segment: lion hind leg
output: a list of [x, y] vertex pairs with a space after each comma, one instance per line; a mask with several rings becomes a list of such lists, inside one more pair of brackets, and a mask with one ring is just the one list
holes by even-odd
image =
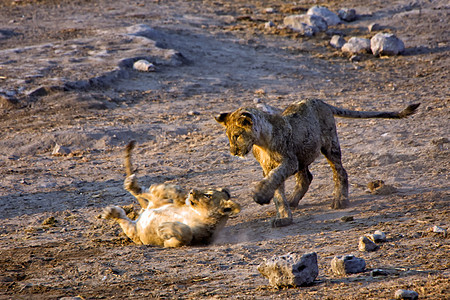
[[142, 243], [138, 235], [135, 222], [134, 222], [127, 217], [125, 212], [122, 208], [115, 206], [109, 206], [104, 209], [102, 215], [102, 219], [112, 219], [118, 222], [125, 234], [137, 244], [142, 244]]
[[289, 202], [290, 207], [295, 208], [297, 207], [300, 200], [301, 200], [308, 190], [313, 178], [313, 176], [310, 172], [308, 168], [309, 167], [306, 167], [295, 174], [296, 182], [295, 188], [293, 192], [290, 197]]
[[164, 222], [158, 227], [157, 233], [160, 238], [164, 240], [164, 247], [179, 247], [184, 245], [188, 245], [193, 239], [193, 234], [191, 228], [185, 224], [178, 222]]
[[323, 153], [332, 169], [333, 173], [333, 178], [335, 186], [334, 189], [334, 198], [332, 203], [331, 208], [336, 209], [340, 209], [345, 208], [349, 205], [348, 194], [348, 177], [347, 173], [342, 164], [341, 159], [341, 151], [338, 142], [333, 142], [330, 149], [322, 149], [322, 153]]

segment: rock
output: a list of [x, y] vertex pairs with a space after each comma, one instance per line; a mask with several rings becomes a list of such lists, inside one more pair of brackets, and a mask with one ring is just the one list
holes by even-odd
[[369, 32], [372, 32], [377, 31], [382, 29], [382, 26], [380, 24], [376, 23], [371, 23], [368, 27]]
[[345, 222], [349, 222], [354, 220], [354, 217], [352, 216], [343, 216], [342, 218], [341, 216], [341, 221]]
[[275, 24], [271, 21], [269, 21], [265, 23], [265, 28], [267, 29], [275, 26]]
[[379, 32], [370, 40], [370, 47], [372, 51], [373, 55], [377, 56], [382, 55], [393, 56], [402, 53], [405, 49], [404, 43], [397, 37], [393, 34], [387, 33], [383, 33]]
[[338, 13], [339, 18], [345, 21], [350, 22], [355, 21], [356, 19], [356, 13], [355, 9], [343, 8], [339, 10]]
[[385, 270], [381, 269], [375, 269], [370, 272], [371, 277], [384, 276], [390, 275], [389, 274], [389, 272]]
[[322, 6], [313, 6], [307, 11], [307, 15], [313, 15], [318, 16], [324, 19], [326, 22], [328, 26], [333, 26], [338, 24], [341, 23], [341, 19], [338, 16], [338, 15], [331, 11], [327, 8]]
[[270, 285], [278, 287], [303, 286], [311, 284], [318, 275], [317, 253], [313, 252], [311, 253], [307, 253], [300, 257], [300, 255], [295, 253], [291, 253], [281, 256], [274, 256], [270, 259], [260, 264], [257, 268], [260, 273], [269, 280]]
[[367, 186], [369, 189], [371, 194], [376, 195], [389, 195], [394, 193], [398, 190], [394, 187], [390, 185], [386, 185], [383, 180], [375, 180], [368, 183]]
[[350, 63], [351, 62], [357, 62], [361, 61], [361, 56], [359, 55], [355, 55], [357, 54], [353, 55], [349, 58]]
[[43, 221], [42, 224], [44, 226], [54, 227], [59, 222], [55, 219], [56, 218], [52, 216], [48, 218]]
[[363, 38], [353, 37], [351, 38], [350, 38], [348, 42], [343, 45], [341, 49], [343, 52], [352, 54], [365, 53], [369, 52], [371, 48], [370, 45], [370, 40]]
[[277, 12], [277, 10], [271, 7], [267, 7], [269, 8], [265, 8], [263, 12], [267, 14], [272, 14]]
[[188, 112], [188, 115], [191, 116], [196, 116], [200, 115], [200, 112], [196, 111], [192, 111], [192, 110]]
[[377, 230], [371, 235], [367, 237], [372, 241], [376, 243], [384, 242], [386, 241], [386, 237], [385, 233], [379, 230]]
[[400, 289], [395, 292], [395, 299], [406, 299], [413, 300], [418, 299], [418, 293], [412, 290], [406, 290]]
[[331, 268], [333, 272], [337, 275], [345, 275], [355, 273], [359, 273], [364, 271], [366, 266], [365, 260], [361, 258], [358, 258], [352, 255], [348, 255], [344, 256], [337, 256], [332, 259], [331, 264]]
[[333, 47], [338, 49], [342, 48], [342, 47], [346, 42], [344, 38], [338, 35], [334, 35], [331, 39], [330, 44]]
[[67, 147], [62, 146], [58, 144], [56, 144], [52, 152], [52, 155], [57, 156], [62, 156], [67, 155], [71, 153], [71, 150]]
[[140, 71], [146, 72], [150, 72], [155, 71], [155, 66], [151, 63], [146, 60], [142, 59], [137, 61], [133, 63], [133, 69]]
[[1, 95], [0, 93], [0, 109], [11, 109], [18, 108], [19, 106], [19, 102], [15, 97], [11, 97], [6, 95]]
[[436, 225], [432, 227], [430, 231], [435, 232], [433, 233], [442, 234], [445, 238], [447, 234], [447, 231], [443, 228], [440, 227]]
[[360, 237], [358, 247], [359, 251], [368, 251], [368, 252], [377, 250], [380, 247], [377, 245], [368, 238], [369, 237], [364, 236], [362, 237]]
[[326, 21], [321, 17], [314, 15], [309, 15], [304, 14], [300, 15], [293, 15], [285, 17], [283, 21], [284, 25], [287, 26], [296, 31], [305, 31], [305, 24], [310, 27], [314, 34], [321, 31], [326, 31], [328, 27]]

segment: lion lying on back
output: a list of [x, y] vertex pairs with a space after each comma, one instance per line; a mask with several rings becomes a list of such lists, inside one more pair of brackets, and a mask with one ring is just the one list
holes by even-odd
[[231, 214], [237, 214], [240, 210], [240, 206], [230, 199], [230, 193], [225, 189], [192, 190], [188, 192], [174, 185], [164, 184], [152, 185], [147, 192], [143, 192], [132, 171], [130, 155], [135, 143], [131, 142], [126, 149], [125, 162], [127, 177], [124, 184], [126, 189], [136, 197], [142, 207], [142, 211], [136, 221], [130, 220], [122, 208], [115, 206], [105, 208], [102, 217], [106, 219], [112, 219], [119, 223], [125, 234], [137, 244], [142, 244], [169, 247], [179, 247], [184, 245], [203, 244], [209, 244], [214, 238], [216, 233], [225, 226], [226, 222]]
[[[216, 117], [216, 121], [225, 126], [230, 145], [230, 151], [232, 155], [243, 157], [251, 151], [263, 169], [264, 178], [256, 187], [253, 194], [254, 200], [260, 204], [268, 204], [273, 197], [277, 212], [277, 216], [273, 222], [272, 226], [284, 226], [292, 223], [292, 215], [290, 207], [297, 207], [300, 200], [307, 191], [313, 177], [308, 167], [321, 153], [326, 157], [333, 171], [333, 176], [335, 184], [333, 201], [331, 207], [336, 209], [348, 206], [348, 183], [347, 174], [341, 162], [341, 151], [336, 129], [335, 121], [333, 116], [352, 118], [382, 118], [401, 119], [413, 114], [420, 104], [414, 104], [409, 106], [401, 112], [375, 112], [353, 111], [332, 106], [320, 100], [312, 99], [291, 104], [283, 111], [264, 106], [259, 109], [250, 107], [240, 108], [234, 112], [222, 113]], [[295, 174], [296, 182], [294, 190], [289, 199], [285, 195], [285, 180]]]

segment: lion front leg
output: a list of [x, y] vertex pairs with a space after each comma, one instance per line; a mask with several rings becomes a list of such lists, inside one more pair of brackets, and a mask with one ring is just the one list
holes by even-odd
[[102, 219], [112, 219], [118, 222], [125, 234], [137, 244], [143, 244], [139, 237], [137, 231], [135, 222], [134, 222], [127, 217], [125, 212], [122, 208], [115, 206], [109, 206], [104, 209], [102, 215]]
[[193, 238], [193, 234], [191, 228], [185, 224], [178, 222], [163, 222], [158, 228], [157, 233], [160, 238], [164, 240], [164, 247], [172, 248], [187, 245], [191, 242]]
[[[270, 201], [274, 196], [276, 190], [284, 183], [287, 178], [297, 172], [298, 166], [297, 160], [289, 159], [285, 159], [280, 165], [269, 172], [266, 177], [262, 181], [258, 183], [253, 193], [253, 197], [254, 201], [261, 205], [270, 203]], [[284, 195], [284, 189], [283, 192]]]
[[277, 213], [275, 220], [274, 218], [271, 223], [272, 227], [281, 227], [286, 226], [292, 224], [293, 220], [292, 217], [292, 213], [285, 195], [285, 185], [283, 182], [275, 192], [274, 203], [276, 207]]

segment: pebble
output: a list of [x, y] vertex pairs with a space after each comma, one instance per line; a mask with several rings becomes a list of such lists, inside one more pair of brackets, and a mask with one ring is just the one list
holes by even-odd
[[393, 56], [397, 55], [403, 52], [405, 49], [404, 43], [398, 37], [393, 34], [389, 33], [382, 33], [380, 32], [370, 39], [370, 45], [373, 55], [378, 56], [382, 55]]
[[331, 268], [333, 272], [337, 275], [344, 275], [363, 272], [365, 270], [366, 264], [365, 260], [361, 258], [358, 258], [352, 255], [347, 255], [345, 256], [337, 256], [332, 259], [331, 264]]
[[360, 237], [358, 247], [359, 251], [366, 251], [368, 252], [375, 251], [380, 247], [377, 245], [368, 238], [369, 237], [364, 236], [362, 237]]
[[339, 49], [343, 48], [342, 47], [346, 42], [344, 38], [342, 36], [338, 35], [334, 35], [331, 39], [330, 41], [330, 45], [335, 48]]
[[380, 24], [376, 23], [371, 23], [368, 27], [369, 32], [371, 32], [378, 31], [382, 29], [382, 26]]
[[371, 50], [370, 45], [370, 41], [371, 40], [363, 38], [353, 37], [348, 40], [348, 42], [343, 45], [341, 49], [344, 52], [352, 54], [365, 53], [369, 52]]
[[386, 241], [386, 237], [385, 233], [379, 230], [376, 230], [374, 233], [367, 237], [370, 239], [370, 240], [376, 243], [384, 242]]
[[140, 71], [147, 72], [155, 71], [155, 66], [151, 63], [146, 60], [142, 59], [137, 61], [133, 64], [133, 69]]
[[320, 17], [324, 19], [326, 22], [328, 26], [333, 26], [338, 24], [341, 23], [341, 20], [337, 14], [331, 11], [327, 8], [323, 6], [314, 6], [307, 10], [307, 15], [315, 15]]
[[338, 14], [339, 18], [345, 21], [350, 22], [355, 21], [356, 19], [356, 13], [355, 9], [345, 8], [343, 8], [339, 10], [337, 14]]
[[62, 146], [58, 144], [56, 144], [52, 152], [52, 155], [57, 156], [62, 156], [67, 155], [71, 153], [71, 150], [67, 147]]
[[443, 228], [440, 227], [436, 225], [432, 227], [431, 230], [431, 231], [435, 233], [442, 234], [445, 238], [447, 234], [447, 231]]
[[413, 300], [418, 299], [418, 293], [412, 290], [406, 290], [400, 289], [395, 292], [395, 299], [404, 299]]
[[302, 286], [309, 285], [313, 282], [318, 275], [319, 269], [318, 271], [317, 255], [314, 251], [313, 253], [308, 253], [301, 256], [295, 253], [291, 253], [280, 256], [274, 256], [268, 260], [266, 260], [257, 267], [258, 271], [265, 277], [269, 279], [270, 285], [278, 287]]
[[269, 21], [265, 23], [265, 28], [267, 29], [275, 26], [275, 24], [271, 21]]

